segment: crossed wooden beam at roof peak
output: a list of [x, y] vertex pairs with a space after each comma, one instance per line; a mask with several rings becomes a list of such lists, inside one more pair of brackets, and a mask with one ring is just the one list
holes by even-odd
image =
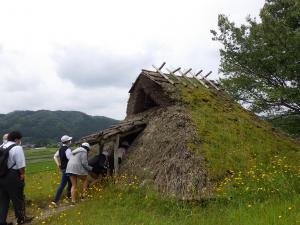
[[[152, 65], [155, 70], [170, 83], [175, 86], [175, 82], [170, 78], [172, 78], [176, 80], [180, 83], [187, 87], [188, 86], [194, 88], [198, 88], [199, 84], [205, 87], [205, 88], [209, 88], [211, 87], [217, 90], [219, 92], [220, 88], [216, 86], [213, 82], [208, 79], [207, 79], [210, 74], [211, 76], [212, 71], [208, 72], [206, 75], [202, 76], [201, 73], [204, 71], [202, 70], [194, 74], [191, 68], [188, 69], [183, 72], [180, 67], [177, 68], [173, 70], [166, 68], [169, 74], [162, 72], [162, 70], [166, 64], [164, 61], [161, 66], [158, 67], [154, 65]], [[193, 77], [188, 77], [187, 75], [191, 75]], [[176, 75], [177, 72], [179, 72], [179, 75]], [[179, 78], [182, 77], [183, 79]]]

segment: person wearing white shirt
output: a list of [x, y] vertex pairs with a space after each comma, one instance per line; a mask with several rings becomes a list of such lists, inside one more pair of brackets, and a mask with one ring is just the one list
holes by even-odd
[[4, 176], [0, 177], [0, 224], [13, 224], [6, 222], [9, 206], [10, 199], [12, 202], [14, 207], [15, 215], [17, 219], [17, 224], [22, 224], [30, 222], [34, 217], [27, 217], [25, 214], [24, 186], [25, 174], [25, 166], [26, 166], [24, 153], [23, 149], [21, 145], [21, 140], [22, 136], [20, 132], [14, 131], [9, 133], [7, 142], [3, 144], [3, 148], [10, 148], [7, 163], [8, 172]]
[[62, 136], [61, 141], [62, 144], [59, 150], [55, 153], [54, 158], [55, 161], [61, 172], [61, 181], [58, 187], [54, 198], [52, 202], [51, 203], [52, 205], [57, 206], [57, 204], [66, 185], [68, 184], [67, 189], [67, 197], [70, 198], [71, 196], [71, 189], [72, 185], [70, 179], [66, 174], [66, 170], [69, 159], [71, 158], [72, 152], [70, 148], [72, 137], [67, 136], [69, 135], [66, 135]]

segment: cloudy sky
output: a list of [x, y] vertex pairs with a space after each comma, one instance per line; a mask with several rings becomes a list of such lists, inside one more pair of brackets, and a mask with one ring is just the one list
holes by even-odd
[[257, 18], [260, 8], [265, 4], [263, 0], [134, 0], [94, 0], [34, 0], [18, 1], [12, 0], [6, 1], [2, 0], [0, 4], [0, 91], [2, 100], [0, 109], [0, 113], [6, 113], [16, 110], [37, 110], [41, 109], [58, 110], [73, 110], [80, 111], [93, 115], [101, 115], [123, 120], [125, 115], [129, 89], [142, 68], [150, 70], [152, 64], [158, 65], [165, 60], [169, 66], [186, 68], [191, 67], [195, 70], [213, 71], [212, 78], [218, 78], [219, 52], [220, 45], [211, 40], [210, 29], [217, 29], [217, 16], [221, 13], [227, 15], [238, 24], [244, 22], [247, 14]]

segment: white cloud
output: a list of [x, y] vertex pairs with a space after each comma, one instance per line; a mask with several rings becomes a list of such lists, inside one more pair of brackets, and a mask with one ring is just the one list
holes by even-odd
[[0, 77], [3, 82], [0, 88], [3, 101], [1, 105], [0, 113], [6, 113], [10, 111], [28, 109], [32, 110], [43, 109], [78, 110], [95, 115], [103, 115], [120, 119], [125, 116], [128, 93], [131, 84], [142, 68], [151, 68], [151, 64], [159, 64], [164, 61], [173, 66], [191, 67], [196, 70], [213, 71], [216, 78], [219, 63], [218, 44], [213, 42], [209, 30], [217, 27], [217, 14], [222, 13], [228, 15], [234, 21], [238, 23], [244, 22], [247, 15], [257, 16], [265, 1], [215, 0], [206, 1], [192, 0], [179, 1], [173, 0], [130, 0], [126, 1], [118, 0], [105, 1], [97, 0], [74, 0], [31, 0], [23, 1], [12, 0], [0, 2]]

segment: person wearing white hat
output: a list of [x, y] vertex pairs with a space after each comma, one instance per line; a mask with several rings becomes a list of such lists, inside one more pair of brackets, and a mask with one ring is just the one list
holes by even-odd
[[74, 150], [67, 166], [66, 172], [69, 177], [70, 175], [70, 179], [72, 184], [71, 192], [72, 200], [72, 205], [75, 205], [76, 201], [77, 193], [78, 178], [82, 181], [82, 187], [81, 198], [83, 199], [85, 193], [87, 189], [88, 183], [87, 177], [90, 171], [91, 172], [93, 168], [93, 167], [89, 166], [88, 161], [88, 153], [90, 149], [90, 147], [89, 143], [85, 142], [81, 144], [81, 146]]
[[61, 137], [61, 146], [54, 156], [54, 159], [61, 172], [61, 181], [58, 187], [54, 198], [52, 202], [51, 201], [52, 205], [56, 206], [66, 185], [68, 184], [67, 189], [67, 197], [70, 198], [71, 196], [71, 186], [72, 186], [71, 182], [69, 178], [66, 174], [66, 170], [70, 157], [71, 159], [72, 152], [70, 148], [72, 137], [68, 136], [69, 135], [65, 135]]

